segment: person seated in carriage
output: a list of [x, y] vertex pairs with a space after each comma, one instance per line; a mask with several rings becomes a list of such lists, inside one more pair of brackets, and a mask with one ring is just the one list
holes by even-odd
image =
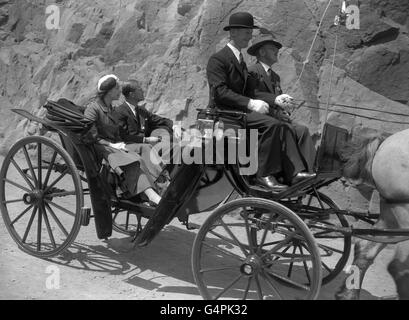
[[[121, 130], [120, 133], [125, 143], [131, 143], [143, 146], [147, 146], [154, 145], [164, 139], [170, 140], [163, 144], [159, 150], [161, 159], [166, 162], [169, 158], [170, 163], [166, 167], [168, 172], [172, 170], [172, 156], [171, 152], [175, 153], [178, 149], [171, 149], [171, 143], [172, 137], [177, 140], [182, 139], [182, 129], [180, 125], [176, 124], [171, 120], [157, 115], [147, 110], [144, 105], [144, 93], [138, 81], [134, 80], [130, 80], [122, 85], [122, 93], [125, 98], [125, 102], [114, 109]], [[179, 155], [173, 155], [176, 159]], [[151, 151], [156, 149], [149, 148]], [[166, 145], [170, 148], [165, 148]]]
[[254, 18], [249, 12], [238, 12], [230, 15], [229, 24], [223, 29], [230, 32], [230, 42], [222, 49], [211, 56], [207, 65], [207, 75], [210, 91], [210, 99], [214, 101], [217, 107], [222, 110], [239, 111], [246, 113], [247, 129], [257, 129], [259, 136], [258, 159], [258, 172], [256, 176], [256, 183], [273, 191], [282, 191], [288, 188], [286, 184], [279, 183], [278, 179], [281, 175], [288, 184], [293, 184], [304, 179], [312, 178], [316, 175], [308, 172], [308, 168], [295, 140], [294, 135], [285, 123], [267, 115], [269, 108], [268, 103], [254, 96], [254, 91], [256, 78], [250, 77], [241, 50], [247, 47], [249, 42], [252, 38], [253, 29], [259, 29], [254, 24]]
[[262, 33], [252, 41], [252, 45], [247, 50], [248, 54], [257, 58], [257, 62], [248, 68], [251, 76], [257, 80], [254, 90], [254, 96], [268, 103], [270, 108], [268, 114], [274, 118], [287, 124], [296, 137], [298, 145], [303, 156], [307, 163], [309, 171], [312, 172], [314, 168], [314, 163], [316, 151], [311, 135], [307, 126], [293, 122], [290, 117], [294, 101], [292, 97], [282, 92], [279, 75], [272, 70], [272, 66], [278, 61], [278, 51], [282, 48], [282, 44], [277, 41], [271, 33]]
[[[132, 198], [137, 197], [141, 200], [148, 200], [149, 205], [154, 206], [160, 202], [161, 198], [159, 194], [155, 191], [155, 183], [158, 179], [163, 169], [163, 165], [159, 157], [153, 153], [144, 154], [144, 158], [136, 152], [141, 150], [141, 147], [125, 143], [121, 137], [118, 121], [113, 110], [112, 102], [119, 99], [121, 94], [121, 90], [118, 77], [114, 75], [107, 75], [98, 80], [97, 92], [97, 96], [90, 101], [85, 110], [84, 116], [93, 122], [93, 127], [89, 130], [96, 141], [95, 146], [98, 155], [108, 162], [110, 167], [120, 177], [120, 186], [123, 191], [123, 196], [127, 198]], [[148, 157], [147, 161], [143, 160]]]

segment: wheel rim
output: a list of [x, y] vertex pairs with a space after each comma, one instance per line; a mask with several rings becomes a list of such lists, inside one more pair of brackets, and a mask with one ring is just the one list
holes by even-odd
[[[217, 209], [206, 221], [202, 226], [197, 235], [194, 243], [192, 255], [192, 264], [193, 274], [200, 293], [204, 299], [315, 299], [318, 295], [321, 283], [321, 276], [320, 259], [315, 241], [306, 226], [298, 216], [283, 206], [265, 199], [248, 198], [232, 201]], [[286, 245], [294, 239], [298, 239], [305, 244], [311, 254], [290, 255], [282, 252]], [[297, 270], [292, 278], [288, 278], [283, 270], [290, 264]], [[308, 285], [304, 285], [304, 274], [302, 268], [305, 262], [307, 266], [307, 272], [310, 280]]]
[[137, 233], [141, 232], [143, 227], [149, 219], [143, 217], [140, 213], [133, 212], [125, 209], [114, 208], [112, 218], [113, 216], [113, 229], [118, 232], [126, 235], [133, 236]]
[[0, 174], [1, 181], [0, 185], [1, 207], [2, 215], [9, 233], [22, 250], [32, 255], [40, 257], [52, 257], [66, 249], [74, 240], [81, 226], [81, 217], [80, 213], [83, 206], [83, 195], [81, 182], [73, 160], [66, 151], [52, 140], [44, 137], [28, 137], [19, 141], [12, 147], [4, 160]]
[[[323, 272], [322, 284], [327, 284], [337, 276], [343, 269], [348, 261], [351, 249], [351, 236], [340, 232], [330, 231], [320, 228], [314, 227], [314, 224], [318, 222], [322, 225], [327, 225], [331, 227], [348, 227], [349, 225], [347, 220], [344, 215], [338, 213], [330, 215], [330, 219], [328, 220], [306, 218], [301, 213], [301, 216], [316, 240], [319, 250]], [[315, 192], [306, 196], [303, 200], [303, 204], [308, 206], [326, 210], [330, 209], [339, 210], [339, 207], [327, 196], [319, 192]]]

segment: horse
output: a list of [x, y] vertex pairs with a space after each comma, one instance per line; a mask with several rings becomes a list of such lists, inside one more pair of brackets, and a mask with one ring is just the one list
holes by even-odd
[[[341, 157], [344, 161], [343, 176], [354, 185], [365, 184], [370, 186], [378, 191], [380, 196], [380, 213], [379, 218], [373, 227], [387, 229], [409, 228], [409, 128], [391, 135], [377, 134], [367, 134], [353, 140], [345, 145], [341, 152]], [[387, 268], [395, 282], [399, 299], [409, 300], [409, 241], [404, 241], [396, 244], [394, 256]], [[361, 288], [365, 273], [381, 250], [385, 248], [386, 244], [359, 239], [356, 243], [353, 263], [360, 271], [359, 288]], [[359, 299], [360, 289], [350, 289], [346, 287], [346, 279], [334, 297], [339, 300]]]

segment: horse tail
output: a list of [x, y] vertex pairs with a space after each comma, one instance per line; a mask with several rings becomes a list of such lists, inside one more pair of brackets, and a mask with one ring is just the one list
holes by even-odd
[[362, 179], [368, 182], [373, 182], [372, 173], [372, 163], [375, 155], [380, 145], [385, 139], [385, 137], [380, 135], [372, 135], [372, 136], [356, 139], [353, 140], [345, 144], [341, 150], [341, 159], [344, 163], [343, 170], [343, 176], [349, 179], [355, 180]]

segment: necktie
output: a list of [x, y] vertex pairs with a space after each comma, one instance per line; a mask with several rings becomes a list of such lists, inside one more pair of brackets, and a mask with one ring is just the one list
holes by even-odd
[[267, 72], [268, 77], [271, 79], [272, 75], [272, 71], [270, 67]]
[[243, 56], [241, 52], [240, 51], [239, 59], [239, 63], [242, 65], [244, 62]]
[[239, 58], [239, 62], [242, 69], [245, 74], [247, 71], [247, 67], [245, 61], [244, 63], [244, 59], [242, 53], [240, 52]]

